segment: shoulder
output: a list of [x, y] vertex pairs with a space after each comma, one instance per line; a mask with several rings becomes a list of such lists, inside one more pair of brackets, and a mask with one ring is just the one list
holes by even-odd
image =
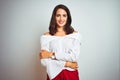
[[48, 32], [45, 32], [44, 35], [50, 36], [52, 35]]
[[75, 31], [69, 36], [72, 38], [77, 41], [81, 42], [81, 35], [79, 31]]
[[73, 34], [76, 33], [78, 33], [78, 31], [74, 31]]
[[75, 31], [70, 34], [78, 34], [80, 32], [77, 31]]
[[54, 39], [54, 36], [53, 38], [49, 32], [46, 32], [40, 37], [41, 43], [46, 43]]
[[81, 33], [80, 35], [79, 31], [74, 31], [71, 35], [70, 33], [70, 37], [77, 39], [81, 39]]

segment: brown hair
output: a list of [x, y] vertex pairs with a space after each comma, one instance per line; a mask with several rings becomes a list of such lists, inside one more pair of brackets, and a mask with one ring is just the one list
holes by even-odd
[[57, 32], [57, 27], [55, 18], [57, 10], [61, 8], [62, 9], [64, 9], [67, 13], [68, 18], [67, 16], [67, 22], [64, 28], [64, 30], [66, 33], [67, 34], [73, 33], [74, 31], [73, 27], [71, 26], [72, 18], [71, 20], [71, 15], [69, 10], [65, 5], [59, 4], [61, 5], [58, 5], [54, 8], [51, 19], [49, 27], [49, 32], [52, 36], [53, 35]]

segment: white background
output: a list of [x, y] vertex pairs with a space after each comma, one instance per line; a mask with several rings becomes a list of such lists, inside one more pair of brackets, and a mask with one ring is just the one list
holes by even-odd
[[119, 64], [120, 58], [120, 31], [119, 33], [120, 27], [120, 5], [119, 7], [120, 1], [118, 0], [32, 0], [2, 0], [4, 1], [0, 1], [0, 25], [1, 23], [0, 32], [0, 80], [46, 80], [46, 74], [45, 69], [40, 63], [38, 53], [39, 55], [40, 45], [40, 37], [43, 33], [48, 31], [48, 28], [52, 12], [55, 6], [59, 4], [63, 4], [67, 6], [70, 10], [72, 17], [72, 25], [75, 29], [81, 33], [82, 37], [82, 41], [80, 57], [79, 64], [80, 64], [79, 69], [80, 76], [81, 80], [120, 80], [120, 62]]

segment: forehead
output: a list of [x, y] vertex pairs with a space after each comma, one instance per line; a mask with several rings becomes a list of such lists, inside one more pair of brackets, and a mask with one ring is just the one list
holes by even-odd
[[60, 8], [56, 11], [56, 14], [67, 14], [67, 13], [64, 9]]

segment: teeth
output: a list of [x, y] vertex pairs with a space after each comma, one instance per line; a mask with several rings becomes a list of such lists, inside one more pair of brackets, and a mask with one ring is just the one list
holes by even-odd
[[58, 23], [63, 24], [65, 22], [60, 22]]

